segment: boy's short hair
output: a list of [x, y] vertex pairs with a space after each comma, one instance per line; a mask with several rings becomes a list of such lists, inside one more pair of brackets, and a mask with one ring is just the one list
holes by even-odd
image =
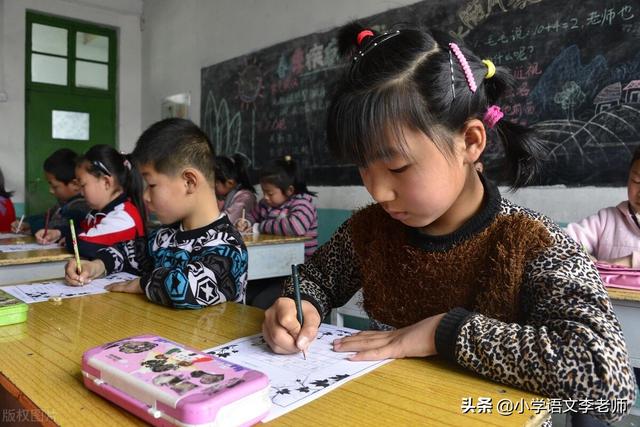
[[174, 176], [186, 167], [192, 167], [199, 170], [213, 186], [215, 182], [215, 152], [207, 136], [199, 127], [189, 120], [176, 118], [170, 118], [157, 122], [144, 131], [138, 140], [132, 156], [139, 165], [152, 165], [157, 172]]
[[75, 179], [75, 163], [78, 156], [77, 153], [70, 149], [66, 148], [62, 148], [54, 152], [44, 160], [43, 167], [44, 171], [53, 175], [58, 181], [68, 184]]

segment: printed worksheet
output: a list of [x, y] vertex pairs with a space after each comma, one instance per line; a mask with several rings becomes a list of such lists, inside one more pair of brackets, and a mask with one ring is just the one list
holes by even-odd
[[290, 355], [279, 355], [272, 352], [260, 334], [239, 339], [204, 351], [234, 363], [258, 370], [268, 375], [271, 385], [270, 395], [273, 405], [269, 415], [261, 421], [265, 422], [270, 421], [317, 398], [349, 381], [358, 377], [391, 361], [390, 359], [371, 362], [352, 362], [347, 359], [355, 353], [341, 353], [332, 351], [332, 343], [335, 339], [351, 335], [358, 332], [357, 330], [325, 324], [321, 324], [316, 341], [310, 347], [304, 360], [302, 353]]
[[43, 245], [36, 243], [25, 243], [23, 244], [14, 244], [0, 245], [0, 253], [19, 252], [34, 250], [42, 250], [57, 249], [62, 247], [55, 243]]
[[47, 301], [53, 298], [69, 298], [104, 293], [109, 291], [103, 289], [108, 285], [114, 283], [135, 279], [137, 276], [126, 273], [116, 273], [101, 279], [95, 279], [89, 284], [85, 286], [69, 286], [62, 280], [55, 280], [6, 286], [2, 286], [1, 289], [28, 304]]

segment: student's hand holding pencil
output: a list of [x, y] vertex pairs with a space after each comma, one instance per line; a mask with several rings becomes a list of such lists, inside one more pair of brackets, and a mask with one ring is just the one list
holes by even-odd
[[40, 229], [35, 234], [36, 241], [40, 244], [50, 244], [58, 241], [61, 237], [61, 231], [56, 229], [48, 229], [50, 230]]
[[24, 221], [20, 224], [20, 220], [16, 220], [11, 223], [10, 227], [12, 232], [17, 233], [28, 233], [31, 231], [30, 226], [30, 224]]
[[301, 305], [304, 318], [304, 323], [302, 328], [298, 320], [295, 300], [281, 296], [265, 313], [265, 318], [262, 327], [263, 335], [267, 343], [275, 353], [284, 354], [289, 354], [298, 353], [302, 351], [306, 352], [310, 345], [316, 338], [319, 326], [321, 322], [320, 315], [314, 306], [307, 301], [302, 301]]
[[92, 279], [102, 276], [106, 271], [104, 264], [101, 260], [87, 261], [82, 261], [81, 268], [81, 272], [78, 271], [78, 264], [76, 259], [71, 259], [65, 267], [65, 281], [72, 286], [83, 286], [90, 283]]

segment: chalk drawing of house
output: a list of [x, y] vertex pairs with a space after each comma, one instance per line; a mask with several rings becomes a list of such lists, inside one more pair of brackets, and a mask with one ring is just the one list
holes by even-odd
[[622, 93], [622, 86], [620, 82], [618, 82], [609, 85], [602, 89], [598, 94], [593, 101], [596, 107], [595, 111], [596, 114], [606, 110], [614, 106], [619, 105]]
[[624, 94], [624, 99], [625, 103], [640, 103], [640, 80], [632, 80], [622, 89]]

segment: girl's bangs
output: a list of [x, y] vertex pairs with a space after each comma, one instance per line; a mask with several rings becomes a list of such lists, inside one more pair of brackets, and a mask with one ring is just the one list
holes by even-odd
[[398, 154], [406, 158], [409, 158], [408, 147], [403, 133], [406, 128], [418, 129], [424, 131], [430, 127], [426, 124], [431, 121], [426, 116], [427, 109], [423, 106], [419, 96], [415, 91], [408, 91], [404, 85], [393, 85], [375, 91], [357, 92], [345, 95], [335, 103], [333, 111], [336, 128], [334, 146], [336, 153], [343, 159], [360, 167], [367, 167], [370, 163], [383, 159], [389, 159]]

